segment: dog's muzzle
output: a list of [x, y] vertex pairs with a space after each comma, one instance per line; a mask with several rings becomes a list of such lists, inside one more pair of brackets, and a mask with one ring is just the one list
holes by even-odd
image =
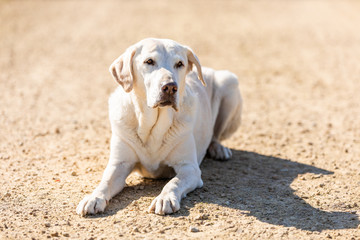
[[153, 107], [159, 107], [172, 106], [177, 112], [176, 100], [176, 96], [178, 89], [176, 82], [172, 82], [164, 84], [161, 87], [161, 92], [157, 101], [157, 105]]

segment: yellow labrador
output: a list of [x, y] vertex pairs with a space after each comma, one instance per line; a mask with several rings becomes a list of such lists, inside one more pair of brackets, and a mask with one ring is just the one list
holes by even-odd
[[[109, 114], [112, 132], [110, 156], [108, 164], [104, 172], [101, 182], [91, 195], [86, 196], [79, 204], [76, 212], [81, 215], [92, 214], [103, 212], [110, 199], [121, 191], [125, 185], [125, 180], [130, 173], [134, 171], [145, 177], [155, 178], [166, 177], [173, 177], [165, 186], [159, 196], [154, 199], [148, 210], [161, 215], [174, 213], [180, 209], [180, 201], [186, 194], [203, 185], [199, 166], [206, 153], [213, 159], [224, 160], [231, 158], [231, 150], [221, 145], [219, 141], [229, 136], [236, 130], [240, 123], [242, 106], [242, 100], [238, 87], [237, 77], [229, 71], [216, 71], [209, 68], [202, 68], [197, 57], [191, 49], [174, 41], [165, 39], [144, 39], [127, 49], [110, 67], [110, 71], [115, 80], [121, 85], [111, 96], [109, 100]], [[196, 69], [192, 69], [194, 64]]]

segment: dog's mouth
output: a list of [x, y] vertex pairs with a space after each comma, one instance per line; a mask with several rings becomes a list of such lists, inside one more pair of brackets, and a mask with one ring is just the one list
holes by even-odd
[[160, 101], [156, 103], [153, 107], [153, 108], [162, 107], [170, 106], [176, 111], [178, 111], [178, 109], [176, 105], [175, 101], [167, 100], [162, 100], [164, 101]]
[[173, 105], [172, 101], [167, 100], [165, 101], [161, 102], [157, 105], [160, 107], [163, 107], [171, 105]]

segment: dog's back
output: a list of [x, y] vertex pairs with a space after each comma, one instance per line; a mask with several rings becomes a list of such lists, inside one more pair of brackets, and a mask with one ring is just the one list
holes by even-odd
[[[239, 85], [237, 76], [233, 73], [229, 71], [225, 70], [221, 70], [217, 71], [213, 69], [205, 67], [202, 67], [202, 73], [207, 86], [206, 87], [206, 91], [210, 104], [211, 108], [212, 120], [212, 125], [214, 128], [214, 136], [220, 140], [223, 140], [231, 136], [232, 133], [236, 131], [239, 126], [241, 122], [242, 104], [242, 97], [239, 90]], [[196, 79], [197, 74], [193, 74], [191, 78], [198, 87], [199, 88], [203, 88]], [[223, 123], [224, 125], [222, 131], [216, 131]], [[228, 118], [225, 123], [224, 124], [225, 118]]]
[[[207, 86], [206, 86], [205, 91], [197, 79], [197, 75], [196, 70], [188, 75], [187, 81], [195, 91], [199, 92], [199, 97], [203, 98], [201, 93], [206, 91], [206, 96], [211, 113], [211, 126], [212, 136], [209, 140], [209, 152], [210, 157], [220, 160], [225, 160], [231, 157], [231, 151], [219, 143], [221, 141], [231, 136], [237, 129], [241, 123], [242, 99], [239, 89], [237, 76], [229, 71], [223, 70], [217, 71], [210, 68], [202, 67], [202, 74]], [[199, 125], [203, 124], [201, 118], [198, 124]], [[200, 99], [200, 101], [204, 102], [204, 100]]]

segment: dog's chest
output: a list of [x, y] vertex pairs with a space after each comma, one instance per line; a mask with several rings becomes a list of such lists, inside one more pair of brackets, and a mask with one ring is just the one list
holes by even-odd
[[138, 125], [136, 130], [136, 134], [143, 146], [147, 148], [151, 151], [158, 151], [163, 144], [164, 139], [169, 131], [173, 124], [174, 118], [174, 113], [172, 109], [153, 109], [143, 112], [137, 112]]
[[138, 137], [138, 142], [136, 150], [135, 150], [139, 159], [140, 163], [144, 166], [147, 171], [152, 172], [157, 171], [160, 165], [165, 164], [168, 158], [171, 151], [176, 147], [177, 143], [176, 138], [170, 137], [168, 132], [161, 137], [150, 134], [146, 142], [142, 142]]
[[151, 114], [145, 115], [138, 115], [137, 118], [139, 123], [136, 129], [129, 131], [127, 139], [134, 150], [143, 166], [150, 172], [157, 170], [160, 164], [165, 164], [168, 157], [171, 152], [179, 143], [185, 135], [190, 134], [191, 122], [184, 114], [181, 118], [176, 117], [173, 109], [165, 109], [159, 109], [155, 116]]

